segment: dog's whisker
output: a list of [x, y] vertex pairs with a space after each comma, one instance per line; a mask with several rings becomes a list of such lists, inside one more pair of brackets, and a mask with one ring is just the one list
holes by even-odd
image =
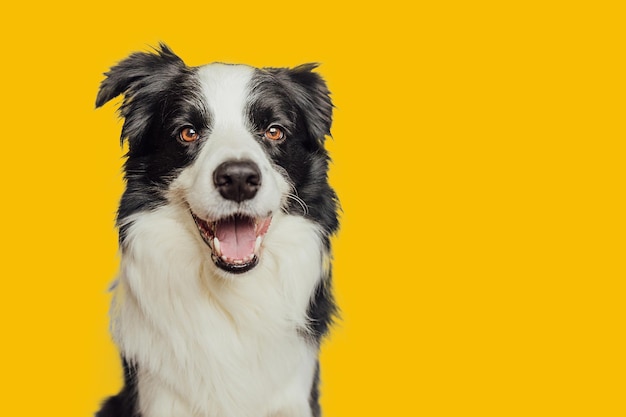
[[[298, 196], [297, 189], [284, 168], [278, 165], [273, 165], [273, 168], [283, 176], [289, 187], [290, 191], [286, 195], [286, 199], [295, 201], [302, 208], [304, 216], [309, 214], [309, 210], [308, 206], [305, 201]], [[283, 211], [287, 213], [288, 211], [288, 207], [283, 207]]]
[[309, 209], [307, 204], [300, 197], [295, 194], [291, 193], [289, 193], [288, 195], [287, 193], [287, 198], [292, 200], [299, 204], [302, 209], [304, 214], [307, 215], [309, 214]]

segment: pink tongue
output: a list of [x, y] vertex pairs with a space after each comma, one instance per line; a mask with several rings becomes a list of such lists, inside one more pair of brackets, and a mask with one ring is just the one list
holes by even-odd
[[222, 255], [235, 260], [241, 260], [253, 254], [256, 237], [254, 224], [252, 220], [247, 218], [235, 217], [236, 218], [221, 221], [216, 224], [216, 236], [220, 242], [220, 246]]

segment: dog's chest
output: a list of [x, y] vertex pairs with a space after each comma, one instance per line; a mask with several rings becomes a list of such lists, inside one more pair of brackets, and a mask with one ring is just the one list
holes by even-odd
[[130, 245], [123, 254], [121, 274], [115, 295], [112, 313], [115, 339], [124, 355], [139, 365], [138, 385], [141, 408], [146, 416], [159, 416], [162, 410], [180, 411], [180, 415], [217, 416], [258, 416], [270, 413], [291, 401], [306, 401], [315, 372], [317, 348], [302, 335], [307, 323], [306, 313], [310, 298], [321, 274], [321, 255], [316, 229], [302, 219], [281, 218], [277, 221], [267, 239], [263, 262], [252, 274], [241, 280], [227, 281], [212, 275], [194, 236], [186, 233], [173, 211], [163, 209], [163, 213], [152, 213], [150, 218], [137, 221], [129, 231]]
[[208, 329], [206, 333], [190, 337], [186, 343], [177, 342], [176, 347], [160, 344], [152, 345], [152, 367], [140, 368], [138, 376], [139, 404], [144, 416], [151, 417], [159, 416], [163, 409], [180, 411], [175, 415], [216, 417], [224, 415], [242, 417], [265, 416], [282, 409], [293, 400], [304, 400], [304, 395], [310, 391], [316, 364], [315, 349], [309, 345], [294, 332], [278, 332], [266, 334], [248, 329], [238, 329], [219, 326]]

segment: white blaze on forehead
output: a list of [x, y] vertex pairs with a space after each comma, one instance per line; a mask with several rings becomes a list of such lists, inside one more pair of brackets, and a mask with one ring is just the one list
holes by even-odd
[[249, 99], [250, 87], [249, 89], [250, 82], [254, 74], [254, 68], [244, 65], [210, 64], [199, 68], [198, 74], [212, 117], [213, 128], [231, 128], [235, 126], [242, 127], [247, 125], [245, 118], [245, 111]]

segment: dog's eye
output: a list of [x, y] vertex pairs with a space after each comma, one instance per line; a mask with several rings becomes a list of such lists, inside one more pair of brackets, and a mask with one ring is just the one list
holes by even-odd
[[185, 127], [180, 131], [179, 136], [182, 141], [188, 142], [192, 142], [198, 139], [199, 137], [199, 133], [192, 127]]
[[272, 126], [266, 130], [264, 134], [265, 138], [273, 141], [277, 141], [283, 139], [285, 136], [284, 132], [280, 127], [274, 126]]

